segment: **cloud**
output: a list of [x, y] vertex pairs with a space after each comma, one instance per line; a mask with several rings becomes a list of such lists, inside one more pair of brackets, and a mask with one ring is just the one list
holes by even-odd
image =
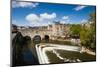
[[60, 23], [64, 24], [69, 23], [70, 19], [69, 20], [69, 16], [64, 16], [62, 17], [61, 18], [61, 22]]
[[26, 16], [26, 20], [33, 23], [34, 22], [39, 22], [39, 18], [40, 19], [36, 14], [29, 14]]
[[86, 19], [82, 19], [81, 22], [82, 23], [84, 23], [88, 21]]
[[12, 7], [15, 8], [22, 7], [23, 8], [30, 7], [28, 8], [33, 8], [37, 6], [38, 4], [39, 6], [39, 3], [35, 3], [27, 2], [20, 2], [12, 1]]
[[44, 14], [40, 14], [40, 17], [43, 19], [52, 19], [56, 18], [56, 13], [49, 14], [47, 13], [42, 13]]
[[[50, 24], [50, 21], [55, 18], [56, 18], [56, 13], [48, 14], [49, 13], [44, 13], [39, 15], [31, 13], [32, 14], [28, 14], [25, 18], [29, 23], [37, 26], [40, 25], [45, 25]], [[49, 21], [49, 22], [48, 23], [48, 21]]]
[[59, 23], [65, 24], [66, 22], [67, 21], [62, 21]]
[[76, 11], [78, 11], [83, 9], [87, 6], [78, 6], [73, 9]]
[[60, 24], [61, 23], [62, 24], [66, 24], [70, 23], [70, 20], [68, 19], [66, 20], [61, 20]]
[[62, 19], [66, 20], [67, 18], [68, 20], [69, 16], [63, 16]]

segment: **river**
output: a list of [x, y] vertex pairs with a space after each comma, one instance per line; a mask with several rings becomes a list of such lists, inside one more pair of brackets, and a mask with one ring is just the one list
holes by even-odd
[[58, 63], [62, 63], [69, 62], [67, 63], [72, 62], [72, 63], [75, 62], [82, 62], [91, 61], [95, 61], [96, 57], [95, 59], [96, 56], [90, 55], [86, 53], [80, 53], [81, 49], [81, 47], [77, 46], [64, 45], [54, 44], [38, 44], [37, 46], [36, 44], [36, 49], [38, 56], [38, 57], [40, 64], [47, 64]]

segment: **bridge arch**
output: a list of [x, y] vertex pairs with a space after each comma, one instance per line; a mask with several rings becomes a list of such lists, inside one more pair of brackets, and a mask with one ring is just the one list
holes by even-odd
[[48, 35], [44, 35], [44, 38], [45, 42], [49, 42], [50, 36]]
[[41, 42], [41, 36], [39, 35], [35, 35], [33, 38], [33, 43], [38, 44]]

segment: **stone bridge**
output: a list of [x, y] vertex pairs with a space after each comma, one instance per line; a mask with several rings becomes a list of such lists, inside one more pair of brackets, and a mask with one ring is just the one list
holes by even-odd
[[41, 38], [42, 39], [46, 37], [47, 36], [51, 39], [52, 38], [52, 34], [50, 30], [40, 30], [28, 29], [20, 29], [22, 30], [18, 30], [22, 33], [23, 36], [31, 36], [29, 37], [33, 38], [37, 35], [39, 35]]

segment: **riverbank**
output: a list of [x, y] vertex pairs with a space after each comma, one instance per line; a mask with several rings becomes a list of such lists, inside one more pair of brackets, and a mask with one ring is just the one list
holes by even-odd
[[95, 57], [96, 53], [97, 52], [94, 52], [91, 50], [83, 46], [82, 47], [80, 53], [86, 53], [92, 55], [94, 55]]

